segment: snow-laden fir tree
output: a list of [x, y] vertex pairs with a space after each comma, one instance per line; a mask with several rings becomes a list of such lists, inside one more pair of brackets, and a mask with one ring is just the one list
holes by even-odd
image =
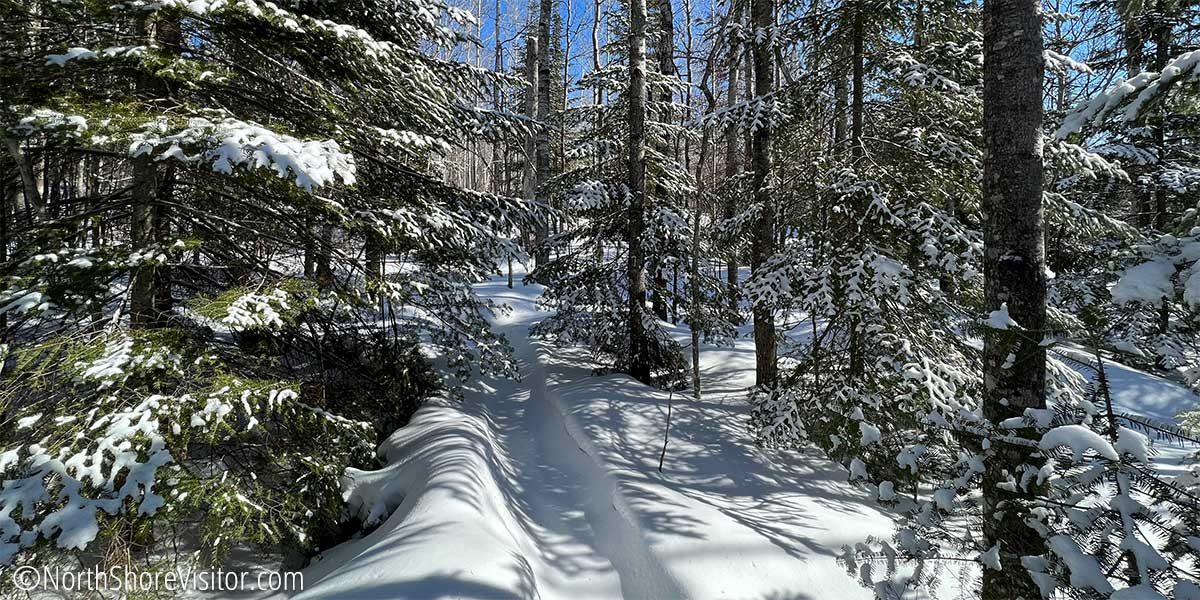
[[5, 369], [0, 400], [5, 446], [0, 449], [0, 564], [61, 561], [69, 550], [86, 561], [118, 562], [161, 555], [179, 540], [203, 562], [218, 562], [232, 546], [251, 543], [299, 561], [309, 549], [336, 540], [343, 521], [340, 479], [346, 465], [370, 463], [375, 441], [401, 424], [420, 401], [441, 386], [428, 365], [431, 354], [457, 372], [512, 370], [505, 341], [491, 333], [484, 316], [494, 307], [470, 289], [506, 258], [522, 258], [509, 236], [532, 223], [523, 201], [465, 190], [446, 183], [437, 159], [468, 139], [523, 134], [521, 120], [474, 106], [496, 76], [426, 51], [467, 41], [461, 31], [474, 17], [442, 2], [343, 1], [281, 5], [253, 0], [217, 0], [102, 3], [72, 0], [0, 3], [0, 133], [5, 145], [4, 168], [21, 174], [4, 195], [20, 199], [15, 212], [3, 211], [8, 266], [0, 308], [5, 314]]

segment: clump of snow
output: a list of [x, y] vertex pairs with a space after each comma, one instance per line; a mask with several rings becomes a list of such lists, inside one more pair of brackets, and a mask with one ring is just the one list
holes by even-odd
[[994, 311], [990, 312], [988, 317], [983, 323], [986, 327], [997, 330], [1007, 330], [1011, 328], [1019, 328], [1019, 324], [1011, 317], [1006, 303], [1002, 303], [999, 309]]
[[1143, 463], [1148, 461], [1149, 445], [1149, 439], [1146, 435], [1123, 426], [1118, 428], [1118, 437], [1114, 448], [1116, 452], [1122, 455], [1129, 454], [1136, 460]]
[[1085, 426], [1072, 424], [1056, 427], [1046, 432], [1042, 437], [1038, 445], [1041, 450], [1049, 450], [1064, 446], [1070, 449], [1074, 461], [1078, 462], [1088, 450], [1092, 450], [1108, 460], [1119, 461], [1119, 455], [1110, 443], [1101, 436]]
[[67, 62], [74, 60], [89, 60], [98, 58], [98, 54], [86, 48], [76, 47], [71, 47], [63, 54], [52, 54], [46, 56], [46, 65], [55, 65], [63, 68]]
[[878, 497], [880, 501], [887, 502], [895, 499], [896, 495], [893, 482], [889, 481], [882, 481], [878, 487]]
[[34, 110], [31, 115], [20, 119], [17, 124], [9, 128], [11, 132], [24, 137], [28, 137], [40, 132], [52, 132], [62, 134], [71, 137], [79, 137], [88, 130], [88, 123], [85, 117], [78, 115], [70, 115], [54, 110], [42, 108]]
[[883, 437], [879, 428], [865, 421], [860, 421], [859, 426], [861, 435], [860, 444], [863, 446], [868, 446], [880, 442]]
[[136, 157], [158, 152], [157, 160], [173, 159], [187, 163], [211, 163], [213, 170], [228, 175], [238, 166], [273, 169], [280, 178], [293, 178], [298, 186], [310, 192], [316, 187], [333, 184], [339, 179], [348, 186], [355, 183], [356, 168], [353, 156], [343, 151], [335, 140], [304, 140], [272, 131], [254, 123], [228, 118], [216, 122], [203, 118], [192, 118], [184, 129], [168, 134], [168, 124], [162, 119], [145, 124], [144, 133], [133, 134], [129, 154]]
[[1096, 559], [1084, 553], [1070, 536], [1059, 535], [1050, 538], [1048, 546], [1051, 551], [1061, 559], [1068, 569], [1070, 585], [1077, 588], [1090, 588], [1102, 594], [1107, 594], [1113, 592], [1113, 587], [1105, 575]]
[[998, 542], [988, 550], [980, 554], [978, 558], [978, 561], [990, 569], [998, 571], [1002, 570], [1000, 559], [1000, 547]]
[[1175, 272], [1175, 267], [1171, 262], [1164, 260], [1155, 260], [1137, 265], [1127, 270], [1110, 290], [1113, 301], [1118, 304], [1140, 303], [1153, 305], [1173, 296], [1174, 290], [1171, 279]]
[[283, 326], [283, 321], [279, 311], [286, 311], [290, 309], [289, 296], [287, 292], [281, 289], [276, 289], [267, 294], [260, 294], [254, 293], [242, 295], [232, 302], [227, 309], [227, 314], [221, 321], [236, 331], [259, 328], [268, 329], [275, 329]]

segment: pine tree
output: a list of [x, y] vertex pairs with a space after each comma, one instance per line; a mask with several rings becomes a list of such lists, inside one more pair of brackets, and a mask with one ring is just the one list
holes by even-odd
[[523, 256], [509, 238], [512, 229], [530, 226], [532, 213], [521, 200], [454, 187], [436, 159], [478, 138], [512, 139], [524, 132], [523, 120], [461, 102], [494, 85], [514, 82], [420, 50], [423, 43], [450, 46], [469, 40], [470, 16], [444, 4], [357, 0], [286, 8], [247, 0], [228, 2], [161, 2], [150, 5], [44, 2], [2, 3], [4, 107], [2, 126], [9, 154], [44, 172], [50, 203], [27, 186], [28, 211], [4, 219], [15, 227], [0, 306], [8, 318], [5, 339], [12, 363], [0, 385], [0, 408], [18, 424], [3, 463], [5, 479], [0, 521], [0, 563], [53, 561], [56, 552], [107, 548], [114, 561], [159, 557], [174, 535], [196, 535], [202, 561], [217, 562], [235, 544], [248, 543], [296, 557], [336, 540], [343, 516], [339, 477], [347, 465], [368, 465], [377, 439], [403, 424], [419, 402], [442, 387], [419, 347], [437, 348], [457, 374], [513, 371], [507, 344], [486, 326], [493, 304], [475, 295], [471, 285], [495, 271], [498, 261]]

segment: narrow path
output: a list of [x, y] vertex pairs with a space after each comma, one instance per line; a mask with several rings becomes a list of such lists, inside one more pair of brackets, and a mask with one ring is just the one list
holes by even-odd
[[541, 589], [557, 588], [553, 596], [571, 597], [680, 598], [685, 596], [649, 547], [637, 524], [637, 517], [621, 497], [616, 482], [581, 442], [570, 435], [555, 395], [547, 390], [545, 370], [536, 347], [529, 339], [528, 329], [539, 317], [528, 297], [515, 296], [504, 299], [513, 306], [515, 318], [500, 320], [495, 329], [505, 334], [513, 345], [522, 378], [513, 394], [491, 394], [469, 399], [483, 403], [497, 426], [497, 434], [515, 468], [515, 481], [521, 492], [513, 501], [528, 519], [523, 519], [542, 561], [534, 561], [534, 572]]

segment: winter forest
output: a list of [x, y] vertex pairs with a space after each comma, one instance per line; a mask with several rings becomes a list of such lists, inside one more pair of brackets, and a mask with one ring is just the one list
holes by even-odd
[[[542, 599], [1025, 599], [1200, 600], [1200, 3], [1179, 0], [0, 0], [0, 598]], [[219, 570], [272, 574], [223, 585], [188, 574]]]

